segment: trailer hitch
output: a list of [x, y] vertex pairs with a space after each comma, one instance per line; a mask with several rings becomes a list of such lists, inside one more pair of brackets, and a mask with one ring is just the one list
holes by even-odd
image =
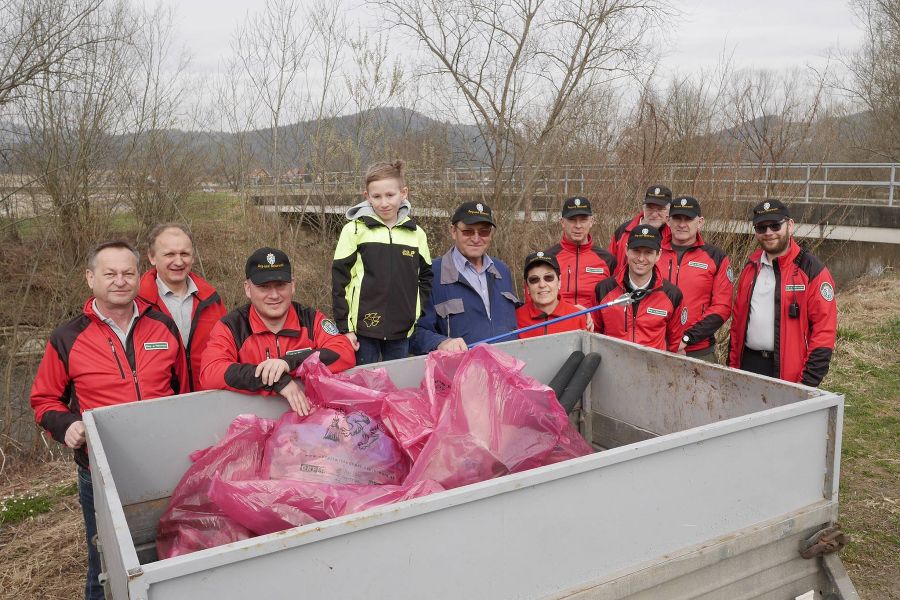
[[839, 524], [835, 523], [834, 525], [823, 529], [819, 531], [801, 543], [800, 548], [800, 554], [802, 558], [809, 559], [841, 551], [849, 539], [847, 535], [841, 530]]

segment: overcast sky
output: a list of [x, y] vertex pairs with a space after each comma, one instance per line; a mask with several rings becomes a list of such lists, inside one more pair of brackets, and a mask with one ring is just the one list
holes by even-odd
[[[823, 66], [829, 50], [839, 47], [846, 49], [854, 48], [861, 40], [861, 32], [846, 0], [756, 0], [740, 2], [736, 0], [674, 0], [682, 15], [671, 23], [667, 34], [669, 46], [663, 64], [666, 69], [688, 73], [715, 66], [724, 51], [733, 52], [735, 67], [759, 67], [780, 69], [786, 67]], [[182, 0], [177, 3], [179, 36], [193, 57], [192, 70], [204, 73], [215, 72], [220, 57], [229, 52], [229, 42], [236, 25], [243, 20], [248, 11], [255, 11], [263, 4], [262, 0]], [[362, 0], [349, 0], [348, 6], [358, 11]]]

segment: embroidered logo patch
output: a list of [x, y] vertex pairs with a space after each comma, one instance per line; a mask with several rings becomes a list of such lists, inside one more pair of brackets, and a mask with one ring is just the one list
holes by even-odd
[[729, 280], [732, 284], [735, 282], [735, 278], [734, 273], [730, 265], [729, 266], [726, 271], [726, 275]]
[[168, 350], [169, 348], [168, 342], [147, 342], [143, 344], [144, 350], [150, 351], [159, 350]]
[[647, 313], [663, 317], [667, 317], [668, 315], [668, 311], [651, 307], [648, 307], [646, 310]]
[[688, 266], [694, 267], [696, 268], [707, 269], [709, 268], [707, 263], [703, 263], [694, 261], [689, 261]]
[[417, 251], [413, 250], [402, 250], [402, 255], [408, 257], [415, 257]]
[[820, 287], [820, 292], [822, 296], [826, 301], [831, 302], [834, 297], [834, 290], [831, 284], [827, 282], [823, 282]]
[[266, 257], [266, 259], [269, 265], [274, 265], [276, 259], [273, 253], [268, 253]]
[[807, 290], [805, 284], [790, 284], [785, 286], [785, 292], [798, 292]]
[[589, 273], [598, 274], [604, 274], [606, 270], [602, 267], [585, 267], [585, 272]]
[[688, 308], [684, 307], [682, 310], [680, 320], [681, 325], [685, 325], [688, 319]]
[[321, 323], [322, 329], [327, 333], [331, 335], [339, 335], [339, 331], [335, 323], [330, 319], [324, 319]]

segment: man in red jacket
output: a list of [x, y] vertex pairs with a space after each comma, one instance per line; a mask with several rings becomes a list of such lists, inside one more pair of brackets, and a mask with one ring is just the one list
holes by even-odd
[[319, 351], [319, 358], [334, 373], [355, 366], [355, 352], [348, 338], [340, 333], [335, 323], [320, 312], [291, 301], [295, 289], [290, 262], [286, 254], [278, 249], [265, 247], [257, 250], [249, 257], [245, 266], [245, 293], [250, 303], [230, 312], [213, 327], [202, 361], [201, 382], [204, 389], [228, 389], [244, 393], [279, 394], [288, 400], [291, 408], [301, 415], [309, 414], [309, 406], [304, 393], [292, 376], [303, 361], [315, 351]]
[[677, 286], [684, 294], [684, 304], [690, 315], [678, 350], [689, 356], [716, 363], [715, 334], [730, 317], [734, 278], [729, 259], [722, 249], [714, 245], [705, 243], [700, 233], [703, 222], [700, 204], [694, 197], [682, 196], [674, 199], [669, 211], [669, 228], [671, 232], [671, 240], [662, 244], [662, 252], [659, 267], [663, 277]]
[[200, 391], [200, 371], [202, 355], [212, 328], [218, 320], [226, 314], [225, 306], [215, 288], [192, 270], [195, 255], [192, 235], [185, 226], [177, 223], [167, 223], [156, 226], [148, 235], [148, 258], [153, 268], [142, 276], [139, 291], [139, 298], [159, 311], [172, 317], [178, 327], [186, 351], [190, 391]]
[[595, 305], [594, 289], [597, 283], [612, 275], [615, 270], [616, 262], [613, 256], [601, 246], [595, 244], [590, 232], [594, 222], [591, 203], [585, 197], [570, 197], [565, 200], [561, 212], [560, 224], [562, 231], [562, 237], [560, 242], [544, 252], [548, 255], [556, 258], [560, 269], [560, 294], [561, 300], [584, 309]]
[[620, 268], [618, 274], [599, 283], [595, 290], [598, 305], [609, 303], [624, 294], [645, 289], [647, 294], [633, 303], [623, 305], [623, 309], [612, 307], [595, 313], [595, 331], [604, 334], [661, 350], [678, 351], [684, 327], [689, 317], [688, 308], [684, 306], [682, 292], [674, 285], [663, 278], [657, 266], [660, 256], [662, 237], [658, 230], [648, 225], [639, 225], [632, 230], [628, 237], [625, 268]]
[[624, 269], [626, 262], [626, 252], [629, 235], [637, 225], [643, 224], [651, 226], [659, 231], [662, 241], [667, 242], [671, 236], [668, 225], [669, 206], [672, 200], [672, 193], [669, 188], [657, 184], [649, 187], [645, 194], [641, 212], [632, 219], [621, 224], [613, 233], [608, 250], [613, 257], [618, 269]]
[[837, 315], [833, 278], [823, 263], [816, 257], [803, 249], [793, 240], [794, 224], [787, 207], [779, 200], [773, 199], [758, 204], [753, 210], [752, 222], [760, 248], [751, 255], [738, 280], [733, 312], [728, 366], [814, 387], [818, 386], [828, 371], [836, 339]]
[[94, 408], [177, 394], [187, 388], [185, 355], [177, 328], [170, 318], [135, 299], [138, 291], [138, 254], [126, 242], [109, 242], [97, 246], [89, 256], [85, 279], [93, 292], [81, 314], [56, 328], [51, 334], [33, 383], [30, 399], [37, 423], [56, 440], [73, 449], [78, 469], [79, 500], [82, 506], [88, 552], [88, 570], [84, 598], [92, 600], [103, 598], [103, 590], [99, 583], [100, 559], [92, 539], [96, 533], [92, 484], [85, 444], [86, 436], [81, 414]]

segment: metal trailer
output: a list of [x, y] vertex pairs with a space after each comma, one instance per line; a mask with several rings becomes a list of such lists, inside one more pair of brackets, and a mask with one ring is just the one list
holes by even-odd
[[[101, 550], [110, 596], [113, 600], [329, 598], [456, 599], [713, 599], [849, 599], [858, 598], [836, 554], [805, 560], [797, 552], [803, 541], [837, 519], [843, 396], [741, 372], [580, 331], [505, 343], [499, 347], [527, 362], [527, 373], [547, 383], [573, 350], [600, 352], [603, 360], [585, 395], [579, 421], [582, 434], [603, 452], [409, 501], [159, 561], [154, 546], [157, 522], [188, 463], [189, 452], [216, 443], [236, 415], [249, 412], [274, 419], [288, 407], [280, 399], [211, 391], [98, 409], [85, 414]], [[399, 387], [417, 386], [424, 372], [424, 358], [412, 358], [384, 364]]]

